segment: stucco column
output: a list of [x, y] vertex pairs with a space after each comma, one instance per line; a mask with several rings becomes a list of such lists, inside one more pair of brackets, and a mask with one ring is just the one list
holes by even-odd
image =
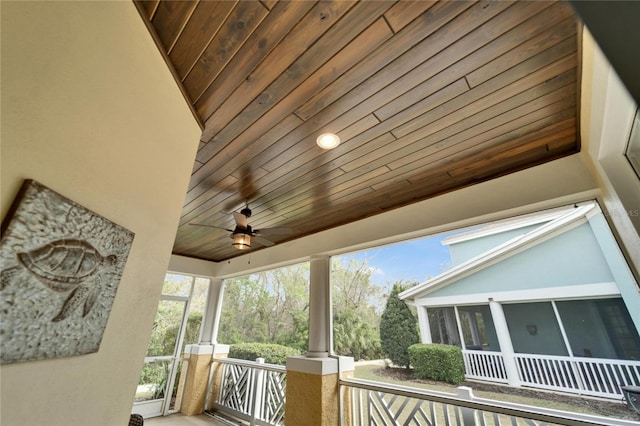
[[[354, 358], [329, 356], [332, 350], [332, 318], [330, 276], [330, 259], [327, 255], [310, 258], [309, 327], [309, 350], [305, 356], [289, 357], [286, 362], [287, 378], [285, 421], [285, 426], [339, 426], [343, 402], [340, 398], [339, 381], [341, 376], [352, 376], [354, 369]], [[345, 418], [345, 425], [352, 424]]]
[[182, 402], [180, 409], [181, 413], [185, 415], [196, 415], [203, 414], [210, 368], [213, 351], [213, 345], [187, 345], [185, 349], [185, 357], [188, 358], [188, 365], [185, 378]]
[[518, 369], [514, 356], [514, 351], [507, 324], [501, 304], [489, 297], [489, 305], [502, 355], [504, 360], [505, 368], [509, 385], [515, 387], [520, 387], [521, 383], [519, 378]]
[[330, 278], [330, 260], [329, 256], [318, 256], [310, 258], [310, 280], [309, 303], [309, 349], [306, 355], [308, 357], [324, 357], [328, 356], [331, 350], [332, 333], [331, 326], [331, 315], [332, 317]]
[[206, 400], [207, 405], [206, 405], [205, 409], [210, 409], [214, 408], [214, 404], [217, 400], [221, 388], [223, 376], [223, 364], [215, 361], [219, 359], [228, 357], [230, 345], [220, 344], [215, 344], [213, 347], [213, 355], [211, 371], [209, 379], [210, 386]]
[[[341, 401], [339, 387], [339, 378], [353, 377], [354, 365], [353, 358], [343, 357], [310, 358], [302, 356], [300, 357], [289, 357], [286, 364], [287, 372], [286, 404], [285, 409], [285, 426], [338, 426], [340, 422], [340, 416], [348, 402], [347, 398]], [[345, 420], [345, 425], [353, 424], [348, 416]]]

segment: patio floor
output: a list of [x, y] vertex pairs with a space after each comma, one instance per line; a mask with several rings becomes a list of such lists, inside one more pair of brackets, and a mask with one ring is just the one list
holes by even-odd
[[230, 426], [237, 425], [237, 423], [233, 423], [228, 421], [210, 417], [210, 416], [204, 414], [195, 416], [186, 416], [178, 413], [162, 417], [157, 417], [145, 419], [144, 424], [146, 426]]

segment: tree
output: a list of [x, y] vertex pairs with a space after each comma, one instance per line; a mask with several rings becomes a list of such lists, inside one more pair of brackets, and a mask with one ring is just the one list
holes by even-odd
[[379, 331], [376, 326], [365, 322], [354, 310], [339, 314], [333, 315], [334, 350], [337, 354], [345, 356], [350, 356], [357, 360], [361, 360], [380, 359], [383, 355], [380, 344]]
[[404, 288], [402, 284], [398, 283], [394, 285], [381, 318], [380, 327], [380, 338], [383, 351], [394, 364], [409, 367], [410, 363], [408, 350], [409, 346], [419, 342], [419, 337], [417, 329], [417, 320], [410, 308], [398, 297]]
[[308, 315], [309, 269], [308, 262], [231, 279], [225, 281], [225, 291], [219, 329], [218, 340], [227, 344], [248, 343], [271, 343], [289, 346], [304, 351], [308, 346]]
[[342, 261], [336, 257], [332, 264], [332, 271], [331, 278], [333, 297], [333, 314], [334, 350], [338, 355], [351, 356], [357, 360], [362, 359], [378, 359], [383, 355], [380, 346], [379, 332], [380, 312], [383, 300], [383, 289], [371, 281], [372, 270], [365, 258], [361, 263], [352, 258], [349, 262]]

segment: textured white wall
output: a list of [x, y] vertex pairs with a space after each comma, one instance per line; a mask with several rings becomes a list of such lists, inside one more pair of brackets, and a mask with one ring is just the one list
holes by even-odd
[[2, 1], [2, 74], [1, 211], [3, 219], [23, 180], [32, 178], [134, 232], [135, 238], [99, 351], [94, 354], [52, 360], [3, 365], [0, 369], [2, 387], [0, 423], [4, 425], [119, 425], [127, 423], [178, 221], [200, 133], [197, 125], [132, 2], [18, 2]]

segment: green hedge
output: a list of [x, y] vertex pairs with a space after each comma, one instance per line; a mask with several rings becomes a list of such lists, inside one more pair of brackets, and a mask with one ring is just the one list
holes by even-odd
[[276, 344], [256, 343], [243, 343], [231, 345], [228, 357], [231, 358], [254, 361], [258, 358], [265, 358], [265, 363], [285, 365], [287, 357], [301, 355], [300, 351], [296, 349]]
[[441, 381], [453, 384], [457, 384], [463, 381], [465, 377], [465, 372], [463, 356], [460, 348], [452, 345], [436, 344], [414, 344], [408, 348], [410, 362], [414, 369], [417, 378]]

